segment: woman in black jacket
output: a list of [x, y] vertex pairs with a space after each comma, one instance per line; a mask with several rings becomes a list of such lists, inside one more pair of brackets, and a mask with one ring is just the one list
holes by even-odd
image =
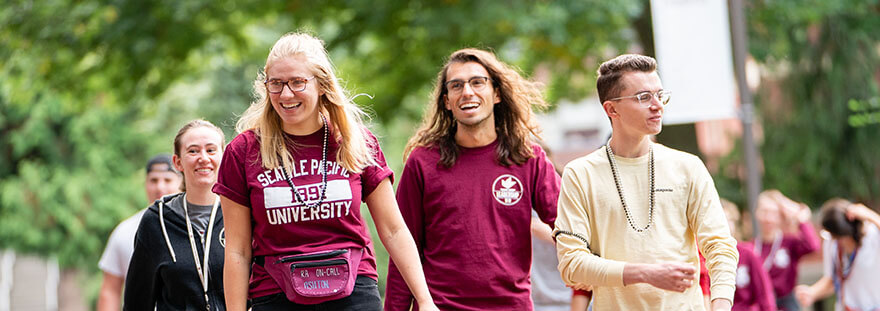
[[211, 123], [203, 120], [194, 120], [183, 126], [175, 136], [173, 161], [176, 169], [183, 173], [184, 180], [182, 187], [183, 192], [163, 197], [148, 208], [142, 219], [136, 235], [134, 249], [125, 284], [124, 310], [199, 310], [225, 310], [222, 276], [224, 256], [225, 240], [222, 212], [219, 206], [219, 198], [210, 191], [216, 180], [225, 142], [223, 132]]

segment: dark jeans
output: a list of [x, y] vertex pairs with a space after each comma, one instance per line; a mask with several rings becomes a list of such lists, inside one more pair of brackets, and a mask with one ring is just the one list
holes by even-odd
[[794, 292], [792, 292], [785, 296], [776, 299], [777, 309], [784, 311], [800, 311], [801, 309], [794, 295]]
[[296, 310], [309, 311], [340, 310], [353, 311], [368, 310], [382, 311], [382, 306], [381, 299], [379, 294], [377, 281], [365, 276], [357, 276], [353, 292], [350, 296], [340, 299], [324, 302], [319, 304], [309, 305], [297, 304], [289, 301], [283, 293], [274, 294], [255, 298], [251, 301], [253, 311]]

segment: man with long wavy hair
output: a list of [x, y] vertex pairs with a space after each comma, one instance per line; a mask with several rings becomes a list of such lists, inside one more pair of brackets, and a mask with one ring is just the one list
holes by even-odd
[[[430, 290], [440, 310], [531, 310], [529, 274], [531, 262], [530, 219], [533, 208], [544, 223], [552, 224], [555, 219], [560, 179], [542, 148], [535, 143], [539, 133], [532, 106], [544, 109], [547, 105], [537, 84], [524, 78], [512, 67], [501, 62], [491, 52], [475, 49], [463, 49], [453, 53], [438, 76], [434, 91], [433, 105], [427, 112], [421, 127], [405, 148], [406, 164], [398, 186], [397, 200], [404, 218], [416, 241]], [[385, 310], [409, 310], [413, 300], [392, 261], [389, 265]]]

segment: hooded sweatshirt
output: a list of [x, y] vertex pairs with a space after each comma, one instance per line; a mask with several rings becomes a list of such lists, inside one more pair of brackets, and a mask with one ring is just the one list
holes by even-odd
[[[206, 310], [205, 294], [197, 270], [188, 234], [183, 208], [184, 193], [178, 193], [161, 198], [148, 208], [142, 219], [135, 238], [134, 250], [125, 283], [124, 302], [123, 310], [153, 310], [155, 305], [155, 310]], [[210, 242], [208, 265], [208, 289], [207, 293], [210, 310], [225, 310], [222, 276], [225, 245], [225, 233], [221, 208], [218, 206], [210, 238], [201, 237], [197, 228], [192, 228], [199, 263], [204, 264], [204, 249], [202, 241]], [[188, 203], [188, 209], [199, 208]], [[199, 213], [189, 210], [191, 217]]]

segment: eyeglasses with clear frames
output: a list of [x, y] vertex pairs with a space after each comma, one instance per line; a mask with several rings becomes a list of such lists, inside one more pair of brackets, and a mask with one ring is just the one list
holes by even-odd
[[636, 95], [625, 96], [609, 99], [607, 99], [611, 101], [618, 100], [628, 98], [636, 98], [639, 104], [643, 107], [649, 107], [651, 104], [651, 99], [656, 98], [663, 106], [667, 105], [671, 97], [671, 91], [662, 90], [654, 93], [646, 91], [635, 94]]
[[307, 86], [308, 82], [316, 78], [313, 76], [308, 78], [294, 78], [286, 81], [275, 79], [270, 80], [266, 80], [264, 83], [266, 86], [269, 93], [276, 94], [283, 92], [284, 85], [287, 85], [289, 89], [293, 92], [300, 92], [304, 91]]
[[454, 94], [460, 93], [464, 90], [465, 82], [470, 86], [472, 90], [477, 91], [484, 89], [490, 80], [488, 77], [480, 76], [474, 76], [466, 81], [458, 79], [446, 81], [445, 84], [446, 88], [449, 93]]

